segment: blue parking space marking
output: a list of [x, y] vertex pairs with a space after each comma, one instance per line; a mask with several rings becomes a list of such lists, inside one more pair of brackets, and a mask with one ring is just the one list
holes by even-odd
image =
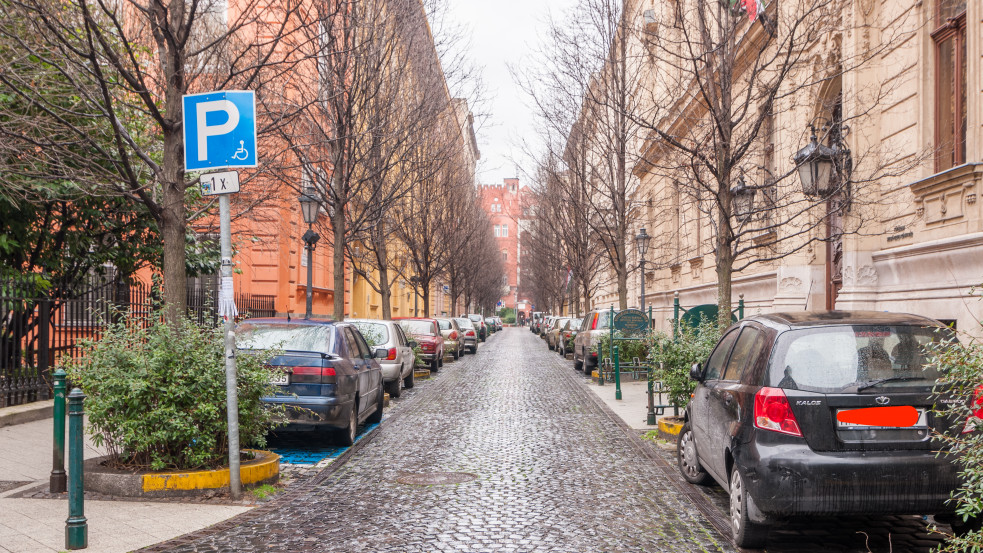
[[[269, 441], [271, 444], [276, 443], [276, 447], [267, 448], [281, 457], [280, 464], [307, 465], [315, 465], [325, 460], [336, 458], [345, 452], [349, 447], [322, 445], [324, 440], [321, 436], [308, 438], [297, 437], [281, 438]], [[377, 423], [360, 427], [360, 432], [355, 441], [357, 443], [380, 425]]]

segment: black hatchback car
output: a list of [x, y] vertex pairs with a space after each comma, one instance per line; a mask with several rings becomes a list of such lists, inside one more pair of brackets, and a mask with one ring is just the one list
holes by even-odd
[[695, 484], [709, 484], [713, 479], [730, 492], [730, 519], [737, 546], [758, 547], [766, 541], [770, 520], [799, 515], [898, 514], [951, 514], [954, 507], [945, 503], [959, 483], [956, 466], [937, 452], [939, 444], [932, 439], [932, 430], [946, 431], [948, 423], [933, 413], [933, 388], [939, 373], [927, 360], [924, 347], [953, 337], [939, 322], [919, 316], [892, 313], [823, 311], [752, 316], [727, 329], [706, 362], [694, 365], [691, 376], [698, 381], [677, 444], [678, 465], [685, 479]]

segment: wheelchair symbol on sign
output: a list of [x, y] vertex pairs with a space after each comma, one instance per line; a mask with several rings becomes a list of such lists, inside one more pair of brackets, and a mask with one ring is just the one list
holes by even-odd
[[240, 146], [238, 150], [233, 154], [232, 158], [238, 160], [245, 160], [248, 158], [249, 154], [248, 150], [245, 149], [243, 140], [240, 140]]

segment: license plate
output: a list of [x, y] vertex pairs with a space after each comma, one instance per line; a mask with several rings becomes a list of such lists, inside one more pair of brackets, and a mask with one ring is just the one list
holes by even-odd
[[851, 429], [855, 430], [860, 429], [897, 428], [928, 428], [926, 408], [916, 408], [917, 415], [917, 419], [915, 423], [910, 425], [905, 424], [889, 425], [874, 425], [845, 422], [841, 421], [841, 414], [845, 414], [858, 411], [863, 411], [874, 412], [880, 408], [868, 408], [864, 409], [841, 409], [837, 410], [837, 428], [844, 429]]
[[289, 385], [290, 374], [283, 371], [275, 370], [271, 371], [270, 382], [272, 385], [283, 386]]

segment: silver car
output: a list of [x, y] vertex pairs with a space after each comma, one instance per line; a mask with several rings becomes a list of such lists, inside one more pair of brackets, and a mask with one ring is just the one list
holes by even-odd
[[398, 323], [391, 321], [367, 319], [349, 319], [345, 320], [358, 328], [373, 352], [382, 349], [386, 349], [386, 355], [375, 358], [381, 367], [384, 384], [387, 393], [394, 398], [400, 397], [403, 388], [412, 388], [414, 384], [414, 364], [415, 358], [412, 346], [412, 340], [407, 337]]
[[478, 332], [473, 323], [468, 317], [459, 317], [453, 319], [457, 324], [463, 336], [462, 341], [462, 353], [469, 352], [472, 354], [476, 353], [478, 345]]
[[461, 332], [456, 322], [450, 318], [436, 318], [444, 341], [445, 355], [450, 355], [455, 361], [462, 355], [463, 345], [461, 341]]

